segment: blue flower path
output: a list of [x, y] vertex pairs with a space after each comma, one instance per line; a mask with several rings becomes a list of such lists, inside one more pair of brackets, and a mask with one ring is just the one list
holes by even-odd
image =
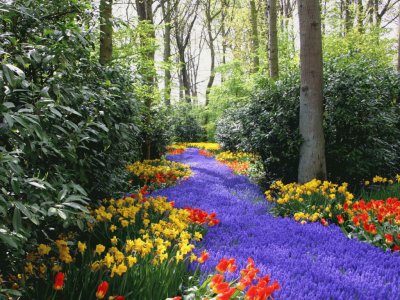
[[163, 195], [176, 202], [176, 207], [196, 207], [207, 211], [216, 213], [221, 222], [218, 226], [211, 228], [204, 239], [204, 248], [210, 252], [210, 258], [201, 268], [205, 271], [212, 271], [221, 257], [236, 257], [239, 267], [244, 267], [249, 256], [253, 258], [262, 275], [270, 274], [272, 279], [278, 280], [282, 289], [274, 295], [279, 299], [400, 299], [400, 255], [388, 253], [371, 245], [347, 238], [336, 225], [325, 227], [318, 223], [302, 225], [291, 219], [277, 218], [270, 215], [262, 191], [245, 177], [233, 174], [231, 170], [214, 159], [199, 155], [197, 149], [188, 149], [184, 154], [169, 156], [168, 159], [189, 164], [195, 174], [186, 181], [176, 186], [155, 192], [154, 194]]

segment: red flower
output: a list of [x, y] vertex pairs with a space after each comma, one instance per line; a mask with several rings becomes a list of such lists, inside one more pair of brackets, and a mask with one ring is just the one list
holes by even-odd
[[360, 226], [360, 221], [358, 217], [356, 216], [354, 216], [352, 220], [355, 226], [358, 226], [356, 227]]
[[385, 240], [387, 244], [392, 244], [393, 242], [393, 235], [391, 234], [385, 234]]
[[170, 300], [182, 300], [182, 297], [178, 296], [175, 297]]
[[321, 218], [321, 221], [322, 225], [327, 226], [328, 226], [328, 222], [323, 218]]
[[227, 271], [231, 273], [236, 271], [237, 269], [236, 262], [234, 258], [226, 259], [227, 258], [222, 258], [216, 267], [216, 270], [221, 273], [225, 273]]
[[220, 274], [217, 274], [213, 276], [210, 281], [210, 284], [209, 284], [211, 288], [212, 288], [217, 285], [223, 282], [224, 280], [224, 276]]
[[124, 296], [112, 296], [108, 298], [110, 299], [108, 300], [125, 300]]
[[56, 290], [61, 290], [63, 288], [65, 276], [64, 277], [64, 273], [60, 272], [58, 272], [55, 278], [55, 281], [53, 287]]
[[339, 215], [336, 216], [339, 224], [343, 224], [344, 223], [344, 219], [343, 216]]
[[104, 281], [102, 282], [101, 282], [99, 286], [96, 294], [96, 298], [99, 299], [103, 299], [105, 296], [107, 292], [109, 286], [108, 282]]
[[209, 258], [209, 253], [205, 250], [200, 254], [202, 255], [198, 258], [198, 262], [202, 264], [203, 263]]
[[221, 293], [220, 292], [217, 296], [217, 300], [229, 300], [234, 293], [235, 293], [236, 289], [234, 288], [227, 288], [226, 290]]
[[400, 246], [396, 245], [392, 247], [392, 251], [395, 252], [400, 251]]

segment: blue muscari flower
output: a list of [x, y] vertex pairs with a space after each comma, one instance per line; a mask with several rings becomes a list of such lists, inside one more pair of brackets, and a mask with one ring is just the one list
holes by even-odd
[[[210, 254], [210, 259], [200, 266], [205, 275], [213, 272], [220, 259], [224, 257], [236, 257], [239, 270], [246, 265], [248, 256], [253, 258], [262, 275], [269, 274], [273, 280], [278, 280], [282, 288], [274, 294], [279, 299], [400, 299], [400, 255], [386, 252], [369, 244], [347, 238], [336, 225], [325, 227], [318, 223], [302, 225], [289, 218], [276, 218], [268, 214], [268, 204], [251, 201], [263, 197], [262, 191], [245, 177], [236, 175], [226, 166], [218, 163], [215, 159], [198, 155], [198, 150], [189, 148], [184, 154], [167, 156], [171, 160], [190, 164], [194, 173], [190, 179], [178, 185], [154, 192], [153, 194], [165, 196], [175, 201], [177, 207], [197, 207], [207, 211], [216, 213], [221, 222], [217, 227], [209, 230], [204, 239], [204, 247]], [[227, 278], [236, 278], [236, 273]]]

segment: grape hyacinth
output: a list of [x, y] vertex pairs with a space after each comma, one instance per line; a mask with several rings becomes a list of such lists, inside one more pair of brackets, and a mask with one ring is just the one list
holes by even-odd
[[204, 238], [204, 248], [210, 253], [210, 258], [200, 267], [205, 273], [212, 272], [220, 259], [224, 257], [236, 257], [238, 269], [245, 266], [248, 257], [252, 257], [263, 274], [269, 274], [280, 283], [282, 289], [274, 294], [279, 299], [400, 299], [400, 254], [386, 252], [369, 244], [347, 238], [336, 225], [325, 227], [318, 223], [302, 225], [289, 218], [277, 218], [268, 213], [268, 207], [261, 190], [249, 181], [247, 177], [236, 175], [227, 167], [219, 163], [214, 158], [198, 155], [198, 149], [189, 148], [184, 154], [172, 155], [167, 159], [189, 164], [194, 174], [187, 180], [176, 186], [154, 192], [154, 194], [165, 196], [174, 201], [177, 207], [195, 207], [217, 214], [220, 224], [210, 230]]

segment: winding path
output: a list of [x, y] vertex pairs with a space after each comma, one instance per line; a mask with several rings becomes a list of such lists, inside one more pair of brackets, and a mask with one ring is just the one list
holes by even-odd
[[178, 207], [197, 207], [217, 214], [222, 224], [209, 230], [205, 238], [204, 247], [210, 252], [210, 259], [201, 267], [206, 271], [213, 269], [221, 257], [236, 257], [239, 267], [244, 267], [248, 257], [252, 257], [263, 274], [270, 274], [272, 279], [277, 279], [283, 288], [275, 294], [277, 299], [380, 299], [400, 299], [400, 255], [388, 253], [368, 244], [346, 238], [338, 226], [325, 227], [318, 223], [302, 225], [290, 219], [276, 218], [270, 215], [261, 190], [245, 177], [234, 175], [230, 169], [220, 164], [213, 158], [200, 156], [197, 149], [189, 149], [182, 155], [169, 156], [169, 159], [189, 164], [194, 172], [192, 178], [176, 186], [155, 192], [167, 197], [171, 200], [175, 200]]

